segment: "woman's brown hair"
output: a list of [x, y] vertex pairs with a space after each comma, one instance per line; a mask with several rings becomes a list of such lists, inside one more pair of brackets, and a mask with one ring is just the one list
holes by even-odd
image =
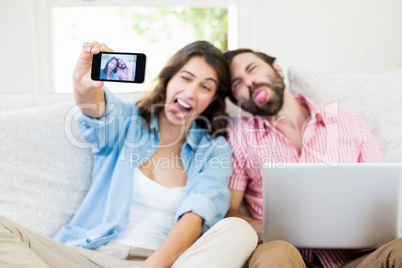
[[161, 71], [158, 77], [158, 82], [155, 88], [150, 95], [146, 97], [137, 103], [140, 110], [140, 116], [149, 124], [152, 118], [152, 112], [156, 115], [163, 109], [165, 102], [167, 85], [171, 78], [194, 56], [202, 57], [216, 72], [218, 79], [218, 87], [213, 100], [203, 113], [195, 120], [200, 127], [207, 129], [209, 134], [213, 137], [221, 135], [226, 136], [226, 127], [229, 117], [226, 112], [226, 107], [225, 98], [230, 90], [230, 75], [227, 62], [222, 52], [207, 41], [197, 41], [188, 45], [176, 52]]

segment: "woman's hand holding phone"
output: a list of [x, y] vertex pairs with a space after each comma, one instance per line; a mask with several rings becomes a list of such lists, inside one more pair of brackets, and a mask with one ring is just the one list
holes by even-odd
[[[74, 98], [77, 104], [80, 104], [83, 112], [91, 117], [98, 118], [102, 116], [104, 112], [104, 93], [102, 89], [105, 81], [112, 82], [141, 83], [144, 81], [146, 57], [144, 53], [139, 53], [115, 52], [104, 43], [95, 42], [84, 42], [82, 49], [73, 72], [73, 78]], [[84, 108], [83, 104], [95, 104], [97, 108]]]
[[90, 43], [86, 41], [83, 45], [83, 48], [80, 54], [73, 72], [73, 77], [74, 89], [79, 91], [82, 94], [88, 93], [94, 90], [102, 87], [104, 83], [101, 81], [94, 81], [91, 79], [91, 75], [92, 59], [94, 54], [98, 54], [100, 52], [110, 52], [114, 51], [105, 44], [94, 41]]
[[97, 42], [96, 41], [90, 43], [86, 42], [83, 44], [83, 48], [80, 54], [73, 72], [73, 81], [74, 97], [76, 104], [78, 104], [83, 113], [94, 118], [99, 118], [105, 113], [105, 102], [104, 93], [101, 88], [104, 83], [100, 81], [93, 81], [91, 78], [92, 56], [101, 52], [111, 52], [112, 50], [106, 44]]

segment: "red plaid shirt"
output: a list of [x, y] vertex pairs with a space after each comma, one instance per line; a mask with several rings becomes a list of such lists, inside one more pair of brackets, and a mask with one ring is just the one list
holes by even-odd
[[[311, 115], [304, 127], [302, 149], [300, 154], [291, 142], [278, 131], [266, 119], [256, 116], [233, 119], [232, 125], [228, 129], [228, 140], [233, 150], [233, 172], [228, 186], [232, 189], [245, 191], [244, 197], [251, 215], [257, 219], [262, 219], [263, 209], [261, 166], [265, 163], [273, 164], [278, 163], [292, 163], [297, 162], [304, 163], [342, 163], [365, 162], [382, 162], [382, 154], [378, 142], [365, 124], [361, 116], [352, 110], [346, 109], [339, 109], [337, 102], [322, 106], [314, 105], [302, 95], [297, 93], [293, 95], [297, 102], [306, 106], [309, 110]], [[315, 254], [326, 268], [336, 268], [341, 266], [344, 262], [366, 250], [312, 249], [299, 250], [306, 261], [312, 262]]]

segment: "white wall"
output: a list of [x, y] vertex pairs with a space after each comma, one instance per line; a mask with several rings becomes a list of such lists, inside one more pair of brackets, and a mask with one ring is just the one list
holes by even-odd
[[[402, 64], [402, 0], [282, 0], [278, 1], [268, 0], [247, 0], [239, 7], [237, 11], [248, 13], [239, 20], [239, 39], [238, 43], [240, 47], [250, 47], [267, 53], [277, 57], [279, 62], [285, 69], [291, 65], [297, 65], [318, 71], [374, 70], [391, 68], [398, 64]], [[0, 92], [32, 92], [35, 87], [38, 92], [41, 85], [47, 83], [43, 76], [38, 78], [37, 72], [41, 64], [34, 52], [41, 46], [36, 35], [37, 31], [36, 25], [35, 10], [38, 6], [38, 1], [32, 0], [0, 0], [0, 24], [2, 63], [0, 67]], [[244, 20], [253, 25], [252, 29], [246, 29], [242, 27]]]
[[32, 91], [36, 82], [35, 77], [34, 58], [35, 41], [34, 43], [33, 17], [34, 11], [33, 1], [29, 0], [0, 0], [0, 34], [1, 38], [0, 45], [1, 60], [0, 69], [0, 92], [8, 92], [19, 93]]
[[282, 0], [278, 1], [270, 0], [255, 0], [254, 5], [255, 19], [254, 48], [277, 57], [279, 62], [285, 67], [292, 65], [297, 65], [318, 71], [337, 71], [374, 70], [391, 68], [402, 63], [402, 0]]

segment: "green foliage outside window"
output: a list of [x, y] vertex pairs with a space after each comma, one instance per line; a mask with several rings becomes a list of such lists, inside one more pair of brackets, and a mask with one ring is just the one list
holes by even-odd
[[189, 29], [195, 35], [195, 39], [200, 40], [206, 40], [223, 50], [227, 50], [228, 32], [228, 26], [227, 9], [217, 8], [199, 8], [183, 7], [140, 7], [132, 9], [121, 9], [119, 15], [127, 19], [127, 26], [138, 34], [153, 42], [157, 42], [170, 41], [174, 31], [185, 29]]

